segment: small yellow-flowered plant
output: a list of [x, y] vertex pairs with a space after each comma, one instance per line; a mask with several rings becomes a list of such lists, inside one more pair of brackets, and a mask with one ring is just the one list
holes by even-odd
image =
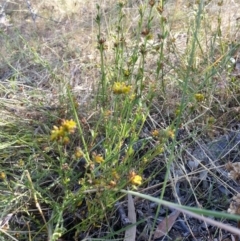
[[83, 157], [83, 152], [81, 148], [80, 147], [76, 147], [74, 154], [75, 159], [76, 158], [80, 158]]
[[63, 124], [61, 125], [64, 131], [70, 133], [74, 133], [74, 132], [76, 128], [76, 122], [72, 120], [65, 120], [61, 123]]
[[131, 171], [129, 175], [129, 180], [131, 184], [136, 185], [141, 185], [142, 183], [142, 178], [139, 174], [138, 176], [134, 171]]
[[178, 116], [181, 112], [181, 111], [178, 107], [175, 111], [175, 115]]
[[131, 90], [131, 86], [129, 85], [127, 85], [123, 82], [115, 82], [113, 85], [112, 89], [114, 94], [128, 94]]
[[204, 95], [200, 93], [196, 93], [195, 96], [195, 100], [196, 98], [197, 102], [202, 102], [204, 99]]
[[136, 94], [131, 94], [130, 96], [130, 100], [132, 100], [132, 101], [136, 98]]
[[130, 74], [130, 72], [127, 68], [125, 71], [124, 69], [124, 74], [125, 76], [129, 76]]
[[116, 181], [112, 180], [109, 182], [109, 185], [111, 188], [116, 187], [117, 184]]
[[63, 144], [66, 145], [70, 143], [70, 140], [68, 136], [64, 136], [62, 140]]
[[21, 158], [18, 162], [18, 166], [21, 167], [25, 166], [24, 165], [24, 162]]
[[104, 117], [107, 118], [111, 116], [112, 112], [111, 110], [106, 110], [104, 113]]
[[156, 150], [158, 153], [159, 154], [163, 153], [164, 151], [164, 146], [158, 145], [156, 148]]
[[174, 139], [175, 135], [175, 129], [171, 128], [172, 127], [167, 127], [165, 131], [166, 136], [169, 138]]
[[120, 178], [120, 177], [116, 170], [113, 170], [112, 173], [113, 178], [117, 180], [121, 179]]
[[135, 185], [141, 185], [142, 183], [142, 177], [138, 175], [136, 175], [136, 176], [132, 178], [131, 183]]
[[68, 135], [74, 133], [74, 132], [76, 128], [76, 122], [75, 122], [72, 120], [63, 120], [63, 121], [60, 127], [54, 126], [53, 125], [53, 130], [51, 131], [51, 135], [50, 139], [53, 141], [55, 140], [59, 141], [63, 141], [64, 144], [68, 144], [70, 141]]
[[207, 121], [208, 124], [211, 125], [215, 123], [215, 118], [211, 116], [211, 117], [208, 118]]
[[52, 140], [57, 140], [61, 139], [64, 135], [64, 132], [62, 127], [58, 128], [60, 127], [54, 126], [53, 125], [53, 130], [51, 132], [51, 140], [54, 141]]
[[151, 134], [153, 137], [158, 137], [159, 135], [159, 130], [156, 129], [152, 131]]
[[0, 172], [0, 179], [3, 180], [6, 178], [6, 174], [4, 172]]
[[93, 156], [94, 161], [100, 164], [103, 162], [104, 162], [104, 158], [101, 156], [103, 155], [97, 154], [94, 153]]

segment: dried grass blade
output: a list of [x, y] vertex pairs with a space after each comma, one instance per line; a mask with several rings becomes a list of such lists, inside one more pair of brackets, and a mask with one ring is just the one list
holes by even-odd
[[167, 234], [171, 229], [174, 224], [180, 213], [180, 211], [174, 210], [171, 214], [164, 218], [158, 226], [154, 233], [154, 239], [160, 238], [161, 237]]
[[[131, 194], [128, 194], [128, 217], [129, 219], [133, 224], [136, 223], [136, 215], [134, 203], [133, 199]], [[124, 241], [132, 241], [136, 239], [136, 225], [131, 226], [129, 229], [126, 230], [125, 234]]]

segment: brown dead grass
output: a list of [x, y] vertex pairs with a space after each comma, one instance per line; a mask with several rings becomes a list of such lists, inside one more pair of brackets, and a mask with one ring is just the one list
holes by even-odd
[[[24, 0], [8, 3], [6, 10], [8, 21], [6, 25], [2, 24], [1, 29], [5, 37], [0, 39], [1, 56], [0, 73], [1, 83], [1, 98], [6, 105], [12, 101], [15, 106], [16, 99], [23, 105], [31, 105], [40, 103], [45, 106], [55, 106], [59, 104], [59, 100], [65, 93], [65, 85], [70, 84], [81, 106], [87, 109], [87, 104], [92, 98], [96, 90], [96, 82], [99, 78], [99, 53], [97, 49], [97, 33], [95, 18], [97, 13], [96, 4], [100, 5], [102, 13], [102, 34], [107, 40], [106, 62], [111, 66], [113, 58], [113, 46], [117, 9], [115, 1], [68, 1], [62, 2], [55, 0], [31, 1], [31, 10]], [[171, 95], [169, 100], [175, 99], [174, 103], [165, 102], [170, 106], [174, 106], [178, 98], [175, 89], [175, 79], [179, 78], [178, 68], [184, 70], [187, 63], [185, 57], [189, 54], [187, 33], [196, 13], [197, 6], [194, 1], [179, 1], [170, 1], [165, 5], [164, 15], [167, 19], [170, 37], [173, 41], [166, 52], [167, 65], [166, 88]], [[205, 7], [205, 16], [200, 35], [203, 49], [209, 48], [209, 44], [212, 40], [212, 33], [216, 31], [219, 19], [221, 20], [222, 39], [229, 43], [240, 41], [239, 30], [239, 2], [232, 0], [226, 0], [222, 5], [217, 1], [209, 1]], [[126, 16], [125, 27], [126, 42], [130, 50], [134, 44], [133, 40], [139, 19], [138, 7], [145, 1], [127, 1], [124, 10]], [[151, 73], [156, 67], [154, 54], [149, 54], [146, 59], [146, 69], [150, 70], [146, 79], [154, 80]], [[159, 18], [155, 17], [153, 24], [153, 42], [157, 38], [157, 34], [162, 33], [159, 29]], [[202, 54], [199, 50], [199, 62], [194, 63], [199, 70], [199, 78], [204, 70], [201, 65]], [[32, 10], [38, 16], [33, 20]], [[225, 80], [220, 80], [225, 87]], [[217, 55], [221, 58], [221, 52]]]

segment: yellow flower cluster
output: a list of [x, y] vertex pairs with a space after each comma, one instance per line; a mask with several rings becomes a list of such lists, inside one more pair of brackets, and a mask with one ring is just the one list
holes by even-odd
[[105, 161], [104, 160], [104, 159], [101, 154], [99, 154], [93, 153], [93, 158], [96, 163], [100, 164]]
[[136, 185], [141, 185], [142, 183], [142, 178], [139, 174], [138, 176], [134, 171], [131, 171], [129, 174], [129, 180], [131, 184]]
[[81, 148], [80, 147], [76, 147], [73, 157], [77, 159], [83, 157], [83, 152]]
[[171, 127], [167, 127], [165, 131], [166, 137], [173, 139], [174, 139], [175, 135], [175, 129], [174, 129]]
[[201, 102], [204, 101], [204, 97], [205, 98], [203, 94], [200, 93], [196, 93], [195, 96], [195, 100], [196, 98], [197, 102]]
[[159, 130], [156, 129], [152, 131], [151, 134], [152, 136], [156, 138], [157, 137], [159, 136]]
[[109, 181], [109, 187], [112, 188], [116, 187], [119, 179], [120, 179], [120, 177], [116, 170], [112, 170], [111, 177], [112, 175], [112, 180]]
[[54, 126], [53, 125], [53, 130], [51, 132], [51, 136], [50, 138], [53, 142], [54, 140], [61, 141], [65, 144], [68, 144], [70, 140], [69, 139], [68, 135], [74, 133], [74, 132], [76, 128], [76, 122], [72, 120], [63, 120], [63, 121], [60, 127]]
[[114, 94], [127, 94], [131, 91], [131, 87], [130, 85], [126, 85], [126, 83], [122, 82], [115, 82], [113, 85], [112, 90]]
[[0, 172], [0, 180], [4, 180], [6, 178], [6, 174], [4, 172]]
[[99, 155], [94, 156], [94, 161], [97, 163], [102, 164], [100, 163], [104, 162], [104, 157], [103, 159], [102, 155], [97, 154]]
[[175, 137], [175, 129], [173, 127], [169, 126], [165, 129], [161, 130], [156, 129], [151, 132], [151, 135], [155, 138], [159, 138], [159, 140], [161, 140], [163, 142], [169, 139], [170, 137], [170, 139], [174, 139]]

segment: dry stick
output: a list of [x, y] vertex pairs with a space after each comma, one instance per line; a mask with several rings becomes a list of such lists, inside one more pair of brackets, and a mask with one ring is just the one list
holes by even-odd
[[38, 201], [35, 189], [34, 188], [30, 175], [28, 171], [29, 170], [25, 170], [25, 173], [30, 184], [30, 188], [35, 202], [35, 204], [39, 212], [42, 217], [43, 220], [46, 227], [47, 229], [47, 223], [42, 211], [41, 207]]
[[29, 241], [32, 241], [30, 233], [31, 233], [29, 222], [27, 222], [27, 226], [29, 233]]

